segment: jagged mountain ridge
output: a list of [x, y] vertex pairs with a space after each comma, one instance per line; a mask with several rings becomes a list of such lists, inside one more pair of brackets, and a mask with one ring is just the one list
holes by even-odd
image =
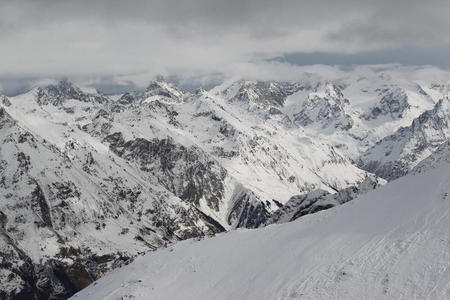
[[423, 160], [437, 151], [439, 151], [441, 146], [449, 141], [450, 135], [450, 129], [449, 125], [450, 119], [450, 101], [446, 98], [438, 101], [432, 110], [426, 111], [413, 121], [410, 126], [401, 128], [393, 134], [385, 137], [360, 157], [360, 166], [365, 169], [389, 180], [395, 179], [408, 173]]
[[[74, 186], [91, 186], [107, 196], [98, 199], [100, 213], [115, 202], [131, 211], [116, 209], [106, 218], [105, 229], [96, 215], [85, 221], [92, 232], [97, 232], [103, 246], [87, 246], [78, 241], [67, 244], [81, 253], [71, 256], [90, 274], [86, 283], [96, 278], [119, 262], [133, 257], [137, 254], [172, 241], [242, 227], [255, 228], [265, 224], [274, 213], [294, 195], [307, 194], [319, 188], [332, 195], [340, 190], [355, 187], [367, 178], [368, 174], [353, 163], [353, 155], [341, 145], [347, 143], [359, 153], [364, 149], [360, 144], [370, 145], [380, 133], [366, 132], [366, 138], [355, 137], [355, 128], [359, 130], [371, 122], [364, 119], [365, 111], [370, 111], [373, 103], [365, 110], [353, 105], [354, 93], [348, 85], [331, 81], [291, 83], [240, 81], [233, 83], [233, 90], [224, 85], [207, 92], [202, 90], [192, 94], [160, 79], [149, 85], [145, 92], [124, 94], [116, 102], [103, 95], [86, 93], [66, 81], [59, 84], [35, 89], [26, 94], [2, 101], [4, 107], [19, 126], [34, 137], [49, 144], [68, 161], [68, 169], [77, 169], [78, 174], [62, 175], [57, 179], [47, 180], [50, 187], [53, 182], [77, 182], [63, 178], [89, 177], [94, 183], [84, 183], [58, 187], [69, 194], [68, 211], [79, 205], [90, 207], [89, 201], [77, 201], [86, 195]], [[55, 278], [51, 263], [44, 276], [56, 295], [66, 295], [75, 291], [62, 286], [61, 279]], [[301, 104], [312, 95], [321, 97], [315, 110], [331, 113], [311, 114], [310, 106]], [[56, 255], [43, 251], [30, 262], [34, 267], [42, 265]], [[293, 115], [302, 112], [314, 116], [311, 123], [304, 125], [295, 122]], [[54, 169], [53, 164], [32, 160], [32, 169]], [[394, 131], [399, 121], [387, 116], [390, 130]], [[341, 127], [341, 116], [354, 123], [351, 128]], [[39, 101], [41, 95], [56, 95], [56, 100]], [[23, 243], [21, 235], [10, 235], [17, 245]], [[50, 210], [63, 211], [56, 203], [50, 202]], [[235, 86], [253, 90], [243, 94], [256, 96], [240, 97], [244, 90]], [[19, 154], [9, 154], [7, 161], [15, 161]], [[116, 220], [133, 217], [133, 223]], [[98, 262], [90, 258], [98, 256], [103, 258]], [[5, 228], [14, 223], [8, 218]], [[411, 104], [404, 114], [415, 107]], [[78, 224], [69, 230], [76, 232]], [[55, 260], [71, 257], [63, 255]], [[70, 265], [63, 265], [69, 271]], [[43, 187], [43, 195], [48, 198]], [[336, 109], [340, 114], [332, 113]]]
[[[10, 286], [3, 288], [5, 295], [64, 298], [85, 286], [111, 268], [131, 259], [136, 255], [176, 240], [218, 232], [235, 227], [256, 227], [263, 223], [278, 206], [264, 194], [257, 194], [234, 178], [213, 153], [219, 153], [223, 160], [235, 157], [243, 151], [236, 147], [236, 154], [224, 154], [229, 150], [215, 146], [203, 147], [175, 132], [182, 129], [194, 132], [197, 128], [189, 128], [177, 119], [176, 105], [183, 103], [198, 114], [185, 115], [191, 119], [207, 118], [216, 124], [218, 142], [223, 143], [225, 138], [239, 135], [235, 129], [201, 100], [187, 93], [177, 95], [176, 99], [158, 91], [152, 96], [143, 95], [136, 103], [125, 103], [97, 100], [105, 97], [86, 93], [64, 80], [57, 85], [34, 89], [27, 94], [3, 101], [2, 120], [7, 126], [2, 127], [2, 195], [6, 200], [2, 201], [3, 255], [12, 262], [2, 266], [2, 277]], [[349, 183], [333, 181], [327, 182], [317, 175], [314, 183], [293, 183], [295, 192], [300, 184], [306, 189], [313, 189], [315, 185], [338, 188]], [[254, 151], [267, 151], [258, 141], [261, 137], [256, 137], [244, 145], [244, 149], [250, 148]], [[347, 162], [349, 168], [359, 171], [355, 178], [363, 177], [364, 173], [333, 152], [329, 162]], [[125, 125], [138, 128], [149, 127], [153, 130], [145, 136], [142, 132], [120, 127]], [[272, 157], [272, 172], [285, 172], [286, 164], [278, 166]], [[147, 118], [157, 119], [157, 124], [141, 121]], [[31, 277], [23, 270], [24, 266], [33, 272]], [[244, 158], [255, 161], [256, 157], [247, 154]], [[126, 119], [118, 123], [117, 117]]]

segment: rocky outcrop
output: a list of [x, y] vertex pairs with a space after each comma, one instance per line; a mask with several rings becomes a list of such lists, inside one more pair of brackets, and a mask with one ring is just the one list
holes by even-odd
[[269, 209], [270, 205], [263, 202], [253, 193], [249, 190], [241, 186], [237, 186], [232, 197], [232, 201], [233, 205], [228, 215], [227, 221], [229, 225], [233, 226], [235, 228], [258, 228], [260, 225], [265, 223], [271, 214]]
[[281, 223], [293, 221], [305, 215], [315, 213], [322, 210], [328, 209], [333, 207], [350, 201], [360, 195], [368, 192], [376, 188], [385, 183], [385, 181], [374, 176], [368, 176], [358, 185], [343, 189], [333, 193], [319, 189], [306, 194], [294, 196], [284, 205], [273, 214], [265, 223], [266, 224]]
[[9, 107], [11, 104], [10, 100], [4, 95], [0, 93], [0, 103], [7, 107]]
[[129, 141], [125, 141], [120, 133], [115, 133], [105, 138], [110, 145], [111, 150], [121, 157], [137, 163], [141, 170], [155, 175], [163, 186], [186, 202], [195, 204], [196, 206], [200, 205], [199, 200], [204, 198], [208, 206], [212, 209], [218, 211], [220, 204], [224, 199], [224, 181], [227, 175], [226, 170], [219, 165], [216, 161], [210, 158], [198, 148], [194, 147], [187, 148], [174, 142], [171, 138], [160, 140], [156, 139], [148, 140], [141, 138]]

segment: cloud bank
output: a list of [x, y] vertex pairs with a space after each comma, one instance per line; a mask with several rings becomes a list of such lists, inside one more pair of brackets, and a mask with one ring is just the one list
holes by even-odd
[[[182, 78], [196, 78], [221, 74], [225, 76], [239, 72], [244, 76], [252, 70], [245, 68], [278, 57], [289, 57], [285, 62], [296, 64], [320, 63], [339, 64], [341, 56], [350, 58], [367, 53], [367, 59], [358, 60], [354, 63], [371, 63], [372, 53], [379, 54], [381, 63], [385, 63], [438, 64], [440, 60], [433, 53], [450, 43], [450, 5], [444, 0], [419, 1], [415, 0], [341, 1], [328, 0], [322, 1], [287, 0], [274, 1], [262, 0], [193, 0], [185, 1], [163, 0], [150, 1], [86, 0], [70, 1], [60, 0], [0, 1], [0, 85], [9, 87], [22, 81], [64, 76], [112, 84], [116, 81], [125, 86], [139, 85], [150, 76], [157, 74]], [[396, 61], [395, 56], [400, 57], [411, 51], [419, 53], [406, 62]], [[443, 66], [450, 65], [444, 51], [440, 51]], [[328, 62], [327, 55], [338, 58]]]

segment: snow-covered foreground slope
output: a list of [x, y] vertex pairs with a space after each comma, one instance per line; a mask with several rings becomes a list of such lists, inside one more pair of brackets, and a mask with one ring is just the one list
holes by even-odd
[[132, 264], [114, 271], [75, 295], [72, 299], [450, 299], [450, 197], [450, 165], [444, 164], [439, 168], [417, 175], [411, 175], [399, 179], [341, 206], [302, 218], [293, 222], [252, 230], [239, 230], [200, 241], [190, 240], [148, 254], [135, 260]]

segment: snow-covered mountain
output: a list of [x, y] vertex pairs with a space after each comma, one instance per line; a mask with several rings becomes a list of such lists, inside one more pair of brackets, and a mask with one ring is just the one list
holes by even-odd
[[425, 112], [415, 119], [410, 126], [400, 128], [393, 134], [386, 137], [381, 140], [360, 157], [361, 167], [370, 171], [386, 179], [395, 179], [408, 173], [423, 160], [430, 155], [439, 150], [442, 144], [446, 144], [450, 138], [450, 101], [447, 97], [438, 101], [433, 109]]
[[[258, 228], [268, 224], [287, 221], [344, 203], [385, 183], [370, 172], [392, 179], [370, 167], [370, 161], [384, 162], [379, 157], [367, 155], [382, 142], [428, 113], [446, 122], [443, 80], [421, 76], [421, 69], [414, 72], [389, 69], [363, 69], [337, 75], [307, 74], [295, 82], [241, 80], [226, 82], [208, 91], [200, 90], [190, 93], [160, 78], [151, 82], [144, 91], [127, 93], [115, 98], [84, 90], [66, 80], [47, 86], [37, 87], [24, 94], [13, 97], [0, 96], [0, 205], [1, 237], [0, 288], [2, 297], [44, 297], [65, 298], [102, 276], [106, 272], [133, 259], [139, 254], [184, 239], [214, 234], [238, 228]], [[445, 134], [434, 143], [425, 144], [420, 157], [410, 166], [410, 170], [439, 147], [448, 138]]]
[[419, 175], [411, 175], [401, 178], [341, 206], [301, 218], [293, 222], [273, 225], [255, 230], [238, 230], [200, 241], [192, 240], [181, 242], [138, 258], [131, 264], [110, 273], [70, 299], [397, 299], [448, 299], [450, 295], [450, 175], [450, 164], [443, 164], [438, 168]]
[[[153, 178], [144, 174], [121, 158], [107, 153], [107, 149], [81, 143], [75, 132], [60, 148], [20, 126], [4, 109], [0, 109], [0, 133], [2, 146], [0, 152], [1, 177], [0, 182], [2, 241], [1, 245], [2, 269], [1, 275], [2, 289], [7, 294], [16, 293], [17, 297], [32, 298], [32, 296], [65, 298], [80, 289], [112, 267], [119, 265], [136, 255], [175, 240], [223, 231], [222, 227], [196, 208], [170, 193]], [[49, 133], [54, 134], [52, 128], [48, 127]]]

